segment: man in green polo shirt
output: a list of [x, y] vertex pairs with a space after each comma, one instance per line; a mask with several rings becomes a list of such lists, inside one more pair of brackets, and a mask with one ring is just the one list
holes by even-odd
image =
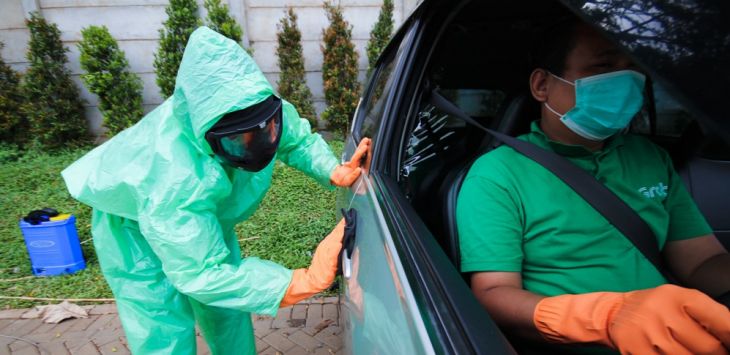
[[597, 178], [638, 213], [650, 226], [670, 268], [682, 284], [701, 291], [670, 285], [634, 245], [574, 191], [545, 168], [507, 146], [500, 147], [478, 159], [471, 168], [461, 188], [457, 206], [457, 219], [461, 249], [462, 271], [470, 273], [473, 292], [499, 325], [510, 333], [529, 339], [542, 339], [557, 343], [599, 344], [626, 353], [726, 353], [730, 343], [730, 313], [727, 308], [711, 299], [730, 291], [730, 255], [718, 241], [683, 186], [667, 153], [644, 138], [619, 133], [641, 108], [645, 78], [626, 55], [588, 25], [566, 20], [550, 31], [538, 54], [538, 65], [529, 78], [532, 96], [541, 104], [541, 119], [533, 123], [531, 132], [520, 138], [565, 157]]

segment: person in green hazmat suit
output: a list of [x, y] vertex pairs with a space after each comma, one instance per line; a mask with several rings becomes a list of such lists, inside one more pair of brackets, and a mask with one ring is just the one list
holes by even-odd
[[250, 313], [274, 315], [280, 306], [292, 304], [327, 288], [334, 279], [343, 231], [343, 222], [317, 247], [310, 267], [293, 271], [275, 263], [252, 257], [242, 259], [234, 226], [253, 214], [270, 186], [275, 157], [315, 179], [323, 185], [350, 186], [360, 174], [359, 162], [369, 147], [369, 139], [363, 139], [351, 161], [340, 165], [321, 136], [311, 133], [308, 122], [300, 118], [292, 104], [278, 98], [255, 62], [238, 44], [203, 26], [191, 34], [178, 72], [174, 95], [137, 123], [93, 150], [65, 169], [62, 174], [71, 196], [93, 207], [92, 234], [101, 269], [115, 296], [120, 317], [132, 352], [140, 354], [177, 354], [196, 353], [195, 326], [196, 320], [213, 354], [239, 354], [256, 353]]

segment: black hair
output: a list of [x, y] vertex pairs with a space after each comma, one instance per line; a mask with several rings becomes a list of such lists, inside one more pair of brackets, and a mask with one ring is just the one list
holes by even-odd
[[569, 52], [575, 47], [577, 34], [576, 33], [576, 27], [581, 22], [574, 16], [560, 18], [561, 19], [540, 30], [534, 41], [531, 57], [532, 70], [540, 68], [545, 69], [558, 76], [562, 76], [565, 69], [566, 60]]

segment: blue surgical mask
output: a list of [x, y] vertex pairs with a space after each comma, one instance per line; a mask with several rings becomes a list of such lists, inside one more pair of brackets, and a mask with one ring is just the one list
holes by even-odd
[[561, 121], [571, 130], [586, 139], [598, 141], [603, 140], [626, 128], [633, 118], [639, 111], [643, 104], [643, 92], [645, 81], [645, 75], [632, 70], [621, 70], [577, 79], [574, 83], [564, 79], [551, 73], [556, 78], [575, 87], [576, 103], [574, 107], [562, 115], [545, 103], [546, 108], [560, 117]]

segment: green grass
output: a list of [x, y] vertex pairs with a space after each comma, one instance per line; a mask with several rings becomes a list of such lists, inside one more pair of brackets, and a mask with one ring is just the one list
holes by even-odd
[[[0, 295], [57, 298], [112, 298], [111, 292], [101, 274], [91, 241], [82, 245], [88, 268], [73, 275], [49, 277], [36, 277], [13, 282], [1, 281], [32, 275], [26, 248], [18, 224], [19, 219], [31, 210], [47, 207], [53, 207], [62, 212], [70, 212], [76, 216], [79, 238], [82, 242], [90, 239], [90, 208], [76, 201], [69, 196], [60, 174], [61, 170], [87, 152], [92, 147], [49, 152], [20, 152], [10, 147], [0, 145]], [[248, 220], [238, 225], [236, 230], [241, 240], [241, 251], [244, 256], [254, 256], [275, 261], [289, 268], [304, 267], [308, 265], [313, 251], [319, 241], [330, 232], [336, 223], [335, 202], [335, 191], [326, 190], [302, 173], [277, 162], [272, 186], [258, 211]], [[0, 299], [0, 309], [25, 307], [48, 302], [8, 300]], [[342, 143], [334, 140], [331, 145], [337, 157], [342, 151]]]

